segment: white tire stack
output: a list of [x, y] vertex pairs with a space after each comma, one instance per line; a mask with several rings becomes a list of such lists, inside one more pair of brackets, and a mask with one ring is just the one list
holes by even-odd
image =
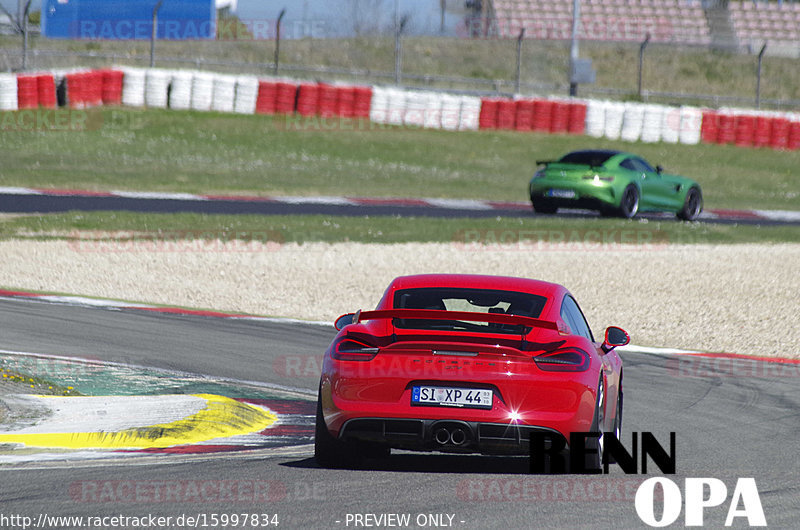
[[196, 71], [193, 77], [192, 88], [191, 107], [193, 110], [204, 111], [210, 110], [213, 102], [214, 80], [214, 74], [202, 71]]
[[586, 123], [585, 134], [591, 137], [600, 138], [605, 135], [605, 119], [606, 109], [609, 103], [608, 101], [590, 100], [587, 103]]
[[682, 106], [680, 109], [680, 127], [679, 140], [681, 144], [695, 145], [700, 143], [701, 138], [702, 110], [698, 107]]
[[663, 124], [664, 115], [666, 107], [662, 105], [652, 104], [645, 106], [644, 120], [641, 138], [642, 141], [648, 143], [655, 143], [660, 141]]
[[639, 103], [631, 102], [625, 104], [623, 122], [620, 134], [620, 139], [630, 142], [638, 141], [642, 135], [645, 112], [645, 106]]
[[392, 88], [387, 90], [388, 94], [387, 118], [386, 123], [393, 125], [403, 125], [406, 112], [407, 95], [405, 91]]
[[178, 110], [187, 110], [191, 109], [192, 99], [192, 94], [193, 72], [186, 70], [177, 70], [172, 73], [172, 80], [169, 98], [169, 107]]
[[0, 76], [0, 110], [5, 111], [12, 111], [18, 109], [18, 103], [17, 80], [15, 75], [3, 73]]
[[375, 86], [372, 90], [372, 96], [370, 106], [370, 111], [369, 118], [372, 123], [384, 124], [388, 122], [389, 100], [389, 90], [383, 87]]
[[626, 109], [624, 103], [612, 102], [608, 102], [605, 109], [604, 137], [615, 140], [620, 138], [624, 115]]
[[213, 89], [212, 110], [220, 112], [233, 112], [235, 104], [236, 82], [236, 77], [232, 75], [222, 74], [216, 74], [214, 77]]
[[143, 107], [146, 102], [145, 98], [146, 88], [146, 69], [130, 67], [123, 67], [123, 83], [122, 104], [126, 106], [139, 107]]
[[460, 96], [461, 104], [458, 130], [478, 130], [479, 126], [479, 121], [481, 106], [481, 99], [474, 96]]
[[151, 68], [146, 70], [145, 102], [148, 107], [155, 108], [167, 108], [169, 101], [169, 87], [172, 77], [170, 72], [166, 70]]
[[254, 76], [238, 76], [236, 79], [236, 91], [234, 107], [234, 112], [241, 114], [254, 114], [255, 112], [258, 95], [259, 85], [258, 78]]

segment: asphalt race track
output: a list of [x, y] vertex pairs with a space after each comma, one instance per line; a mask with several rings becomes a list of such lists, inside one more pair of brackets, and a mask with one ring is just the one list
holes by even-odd
[[[411, 521], [448, 522], [455, 528], [646, 528], [635, 512], [633, 495], [641, 481], [661, 473], [650, 463], [647, 475], [626, 475], [617, 467], [608, 476], [535, 476], [527, 474], [528, 458], [514, 458], [396, 453], [386, 462], [370, 462], [370, 469], [353, 471], [320, 469], [315, 465], [309, 445], [270, 451], [240, 452], [232, 455], [148, 457], [98, 462], [40, 463], [0, 466], [0, 508], [1, 514], [79, 516], [172, 516], [210, 514], [278, 514], [280, 528], [356, 528], [347, 514], [410, 514]], [[677, 357], [623, 352], [625, 396], [623, 442], [630, 448], [630, 432], [650, 431], [668, 450], [669, 432], [676, 432], [677, 474], [669, 477], [683, 489], [684, 477], [715, 477], [728, 486], [728, 498], [721, 506], [705, 510], [706, 527], [723, 527], [734, 485], [740, 477], [755, 477], [768, 525], [773, 528], [796, 528], [800, 504], [800, 465], [797, 458], [800, 419], [799, 366], [746, 361], [733, 365], [728, 361], [711, 359], [680, 361]], [[319, 325], [223, 319], [73, 306], [0, 298], [0, 349], [99, 359], [294, 387], [315, 395], [315, 375], [277, 369], [283, 356], [319, 357], [335, 331]], [[258, 499], [242, 490], [234, 500], [219, 500], [217, 493], [165, 496], [136, 495], [136, 487], [157, 484], [219, 484], [267, 483], [276, 489]], [[98, 495], [108, 485], [126, 485], [124, 496], [112, 488]], [[684, 526], [683, 513], [674, 526]], [[746, 526], [740, 517], [733, 527]], [[426, 519], [444, 513], [444, 519]]]
[[[69, 211], [125, 211], [155, 213], [179, 213], [183, 212], [209, 214], [369, 216], [461, 218], [534, 217], [529, 202], [502, 202], [450, 199], [387, 199], [332, 197], [211, 197], [183, 194], [124, 192], [89, 192], [77, 190], [45, 190], [0, 188], [0, 213], [61, 213]], [[706, 210], [697, 221], [724, 224], [777, 225], [800, 225], [800, 216], [795, 212], [766, 212], [723, 210]], [[562, 217], [577, 217], [598, 216], [596, 212], [561, 209], [558, 215]], [[640, 213], [639, 217], [677, 221], [674, 215], [663, 213]]]

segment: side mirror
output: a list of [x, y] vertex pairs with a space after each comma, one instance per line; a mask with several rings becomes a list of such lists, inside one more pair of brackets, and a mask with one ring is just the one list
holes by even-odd
[[355, 322], [356, 313], [349, 313], [340, 316], [335, 320], [334, 326], [337, 331], [342, 329], [346, 326], [351, 324]]
[[663, 171], [664, 170], [662, 166], [661, 165], [657, 165], [655, 169], [656, 169], [657, 173], [660, 175]]
[[616, 347], [619, 346], [624, 346], [630, 343], [630, 338], [627, 332], [621, 328], [613, 326], [606, 328], [604, 341], [601, 347], [604, 352], [608, 353]]

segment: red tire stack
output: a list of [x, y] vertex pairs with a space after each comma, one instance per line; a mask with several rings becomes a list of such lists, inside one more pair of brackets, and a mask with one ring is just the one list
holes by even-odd
[[84, 87], [84, 79], [82, 73], [76, 72], [66, 74], [65, 78], [66, 82], [68, 105], [72, 108], [82, 108], [85, 106]]
[[91, 70], [93, 71], [84, 72], [84, 99], [86, 106], [99, 106], [103, 105], [103, 75], [101, 71], [97, 70]]
[[276, 114], [277, 87], [277, 83], [270, 81], [259, 81], [259, 86], [256, 107], [256, 113], [263, 114]]
[[587, 107], [586, 103], [575, 102], [570, 103], [569, 114], [568, 131], [570, 134], [583, 135], [586, 129], [586, 121]]
[[295, 112], [295, 108], [297, 89], [297, 85], [286, 82], [278, 82], [276, 88], [276, 100], [275, 111], [279, 114], [292, 114]]
[[791, 150], [795, 150], [800, 149], [800, 121], [793, 121], [790, 126], [789, 136], [788, 141], [787, 148]]
[[338, 94], [337, 87], [324, 83], [319, 83], [319, 114], [324, 118], [328, 118], [336, 116], [338, 109]]
[[515, 104], [516, 108], [515, 119], [515, 129], [518, 131], [533, 131], [533, 120], [534, 102], [531, 100], [517, 100]]
[[498, 100], [485, 98], [481, 102], [481, 107], [479, 117], [479, 129], [497, 129], [497, 117], [499, 102]]
[[301, 83], [299, 86], [297, 100], [297, 112], [303, 116], [317, 116], [319, 109], [319, 89], [317, 84], [313, 83]]
[[107, 69], [109, 70], [101, 70], [102, 82], [102, 103], [108, 105], [120, 105], [122, 100], [123, 79], [124, 75], [123, 71]]
[[772, 125], [770, 141], [770, 146], [774, 149], [786, 149], [788, 145], [789, 135], [791, 124], [787, 117], [775, 117], [772, 121]]
[[41, 74], [37, 76], [37, 87], [39, 104], [46, 108], [55, 108], [57, 105], [57, 101], [54, 78], [52, 74]]
[[345, 118], [352, 118], [355, 114], [355, 97], [356, 99], [355, 87], [351, 86], [340, 86], [336, 88], [337, 94], [337, 106], [336, 115]]
[[551, 133], [564, 133], [568, 131], [569, 115], [569, 103], [558, 101], [553, 102], [550, 130]]
[[717, 143], [722, 144], [731, 144], [735, 142], [736, 136], [736, 118], [734, 115], [724, 113], [719, 115], [719, 128], [718, 132]]
[[354, 110], [354, 116], [358, 118], [369, 118], [372, 99], [372, 91], [371, 87], [358, 86], [354, 88], [355, 95]]
[[771, 118], [767, 116], [758, 116], [755, 118], [754, 131], [754, 147], [762, 147], [769, 146], [771, 134], [772, 122]]
[[541, 99], [534, 100], [534, 107], [533, 130], [539, 132], [550, 132], [552, 118], [553, 102], [549, 100]]
[[755, 122], [755, 117], [748, 115], [740, 115], [736, 117], [735, 128], [735, 145], [741, 147], [747, 147], [752, 146], [754, 142]]
[[515, 125], [516, 104], [513, 100], [507, 99], [503, 99], [498, 102], [497, 117], [497, 129], [509, 130], [514, 129]]
[[36, 76], [28, 75], [19, 75], [17, 78], [17, 105], [19, 109], [24, 109], [37, 108], [39, 105], [39, 96], [37, 78]]
[[702, 114], [701, 129], [701, 140], [705, 143], [717, 143], [719, 134], [719, 114], [710, 110], [704, 110]]

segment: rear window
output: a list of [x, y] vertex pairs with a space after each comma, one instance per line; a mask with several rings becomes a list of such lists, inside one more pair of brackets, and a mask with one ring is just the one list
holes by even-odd
[[[395, 293], [393, 304], [395, 309], [424, 309], [511, 314], [539, 318], [548, 298], [542, 296], [512, 291], [453, 288], [420, 288], [401, 290]], [[397, 328], [460, 331], [473, 331], [491, 333], [508, 333], [519, 334], [523, 331], [522, 326], [452, 320], [395, 319], [394, 324]]]
[[560, 163], [582, 165], [586, 165], [596, 167], [602, 166], [606, 161], [617, 153], [606, 151], [576, 151], [566, 155], [559, 160]]

